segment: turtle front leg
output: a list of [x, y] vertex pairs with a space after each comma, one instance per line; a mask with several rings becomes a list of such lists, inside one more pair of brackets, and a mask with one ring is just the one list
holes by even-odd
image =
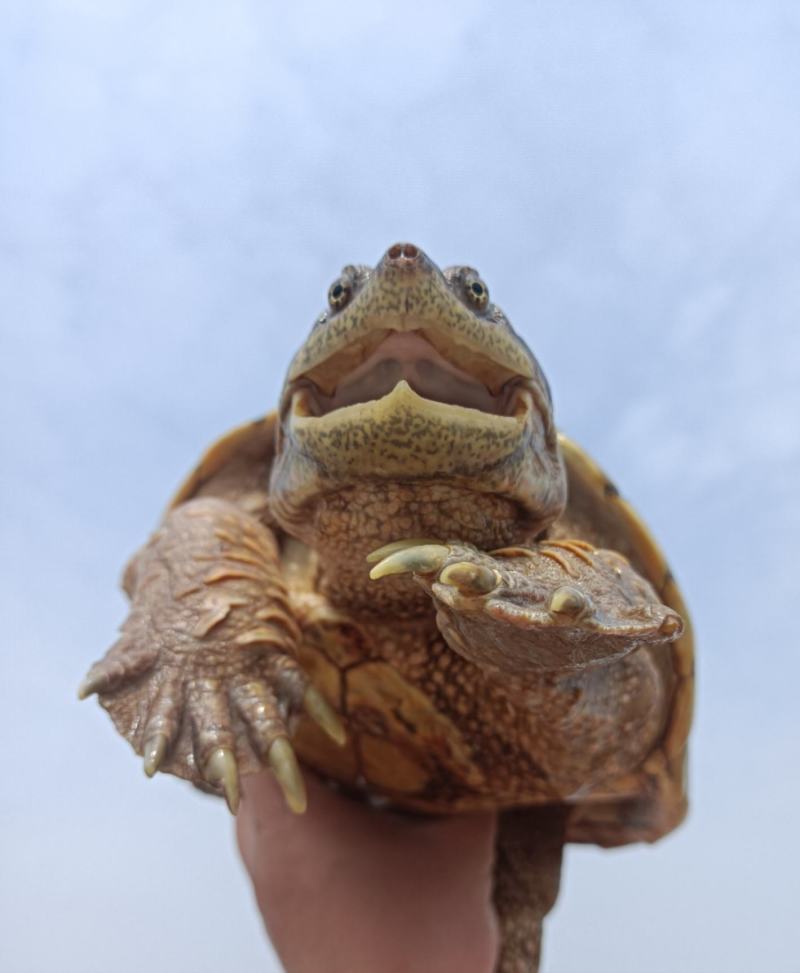
[[292, 811], [303, 812], [306, 800], [303, 782], [289, 738], [294, 716], [303, 708], [338, 743], [344, 742], [344, 729], [336, 713], [309, 682], [294, 658], [299, 632], [280, 573], [276, 543], [270, 531], [249, 514], [227, 501], [207, 498], [190, 501], [171, 512], [126, 572], [125, 587], [133, 602], [119, 638], [103, 659], [93, 665], [78, 692], [81, 699], [95, 692], [120, 732], [142, 756], [148, 777], [160, 769], [188, 779], [204, 789], [223, 795], [234, 814], [239, 800], [239, 774], [256, 772], [264, 761], [272, 768]]
[[678, 637], [684, 625], [679, 615], [661, 603], [652, 587], [617, 552], [597, 549], [582, 540], [544, 541], [529, 548], [504, 548], [487, 554], [464, 544], [412, 541], [398, 541], [370, 554], [372, 579], [407, 573], [430, 592], [437, 609], [437, 624], [452, 649], [488, 673], [509, 681], [548, 672], [567, 673], [614, 662], [644, 644], [670, 641]]

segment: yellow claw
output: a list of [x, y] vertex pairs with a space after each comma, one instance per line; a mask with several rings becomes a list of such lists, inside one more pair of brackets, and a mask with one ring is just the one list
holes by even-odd
[[235, 757], [232, 751], [226, 748], [219, 748], [213, 752], [206, 765], [205, 774], [208, 781], [222, 788], [230, 812], [236, 815], [239, 805], [239, 788], [238, 771]]
[[152, 778], [160, 766], [166, 753], [167, 747], [169, 741], [165, 733], [158, 733], [146, 741], [143, 750], [143, 763], [144, 771], [147, 776]]
[[315, 687], [311, 686], [306, 690], [304, 698], [304, 706], [309, 715], [337, 745], [343, 746], [347, 738], [346, 730], [337, 713]]
[[90, 671], [80, 684], [77, 693], [79, 700], [84, 700], [89, 696], [100, 691], [105, 682], [105, 678], [100, 673], [93, 673]]
[[405, 548], [394, 552], [383, 559], [370, 570], [369, 576], [373, 581], [386, 576], [408, 573], [432, 573], [439, 569], [450, 553], [450, 547], [438, 544], [424, 544], [411, 548]]
[[459, 562], [450, 565], [444, 569], [439, 578], [441, 584], [453, 586], [463, 595], [468, 597], [487, 594], [495, 589], [501, 581], [497, 572], [484, 565], [467, 562]]
[[271, 746], [268, 755], [269, 763], [282, 791], [288, 806], [294, 814], [301, 814], [305, 812], [307, 805], [307, 799], [304, 781], [293, 749], [287, 737], [278, 737]]
[[551, 613], [562, 615], [575, 618], [582, 614], [588, 606], [589, 602], [585, 595], [579, 589], [566, 585], [557, 588], [552, 595], [548, 607]]
[[437, 539], [425, 538], [414, 538], [392, 542], [370, 552], [366, 557], [367, 563], [375, 563], [383, 559], [392, 553], [412, 547], [427, 545], [437, 545], [440, 543]]

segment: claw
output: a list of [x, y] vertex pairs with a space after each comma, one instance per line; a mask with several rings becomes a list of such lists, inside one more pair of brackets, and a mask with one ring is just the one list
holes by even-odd
[[305, 812], [307, 805], [306, 791], [302, 775], [293, 749], [287, 737], [278, 737], [270, 748], [268, 756], [270, 765], [284, 795], [287, 804], [291, 811], [298, 815]]
[[424, 538], [415, 538], [392, 542], [370, 552], [366, 557], [367, 563], [375, 563], [398, 551], [413, 547], [425, 545], [436, 545], [440, 543], [437, 539]]
[[232, 751], [226, 748], [219, 748], [213, 752], [205, 766], [205, 775], [208, 781], [222, 788], [229, 809], [233, 815], [237, 813], [239, 802], [239, 786], [237, 765], [235, 757]]
[[143, 648], [137, 645], [132, 645], [122, 636], [98, 662], [94, 663], [78, 688], [78, 698], [82, 700], [95, 693], [110, 693], [151, 669], [158, 657], [158, 650], [150, 646]]
[[439, 577], [439, 583], [452, 586], [466, 597], [484, 595], [494, 590], [500, 582], [500, 578], [497, 572], [484, 565], [467, 562], [459, 562], [447, 566]]
[[566, 585], [557, 588], [552, 595], [548, 607], [551, 613], [562, 615], [572, 618], [576, 618], [585, 612], [591, 602], [579, 589]]
[[341, 746], [345, 744], [347, 737], [345, 728], [338, 715], [317, 689], [310, 685], [305, 693], [304, 700], [305, 709], [309, 715], [337, 745]]
[[102, 673], [90, 671], [80, 684], [77, 693], [79, 700], [84, 700], [89, 696], [100, 691], [106, 683], [106, 678]]
[[160, 766], [166, 753], [169, 741], [167, 735], [163, 733], [158, 733], [146, 741], [143, 750], [143, 763], [144, 771], [147, 776], [152, 778]]
[[369, 576], [373, 581], [386, 576], [408, 573], [418, 573], [425, 574], [437, 571], [441, 566], [450, 553], [450, 548], [439, 544], [426, 544], [410, 548], [405, 548], [388, 555], [371, 569]]
[[682, 631], [683, 625], [682, 619], [676, 614], [670, 613], [663, 620], [659, 628], [659, 632], [664, 636], [671, 637]]

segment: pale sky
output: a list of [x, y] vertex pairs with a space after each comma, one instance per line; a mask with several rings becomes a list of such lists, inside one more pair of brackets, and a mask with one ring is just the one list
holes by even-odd
[[275, 970], [235, 848], [225, 807], [170, 777], [146, 781], [138, 760], [94, 702], [76, 704], [74, 690], [89, 663], [104, 652], [125, 612], [117, 581], [122, 564], [153, 528], [171, 491], [215, 435], [274, 406], [285, 366], [324, 303], [328, 285], [345, 262], [374, 262], [395, 239], [412, 239], [441, 264], [471, 263], [539, 358], [553, 386], [559, 425], [591, 451], [640, 509], [664, 545], [695, 616], [699, 654], [698, 716], [691, 749], [691, 818], [660, 845], [613, 852], [569, 848], [560, 900], [548, 923], [543, 973], [795, 973], [800, 968], [798, 800], [800, 755], [797, 548], [800, 537], [800, 11], [795, 0], [632, 2], [385, 3], [154, 2], [31, 0], [0, 4], [0, 465], [3, 515], [0, 608], [5, 627], [0, 702], [6, 745], [0, 833], [0, 968], [9, 973], [207, 973]]

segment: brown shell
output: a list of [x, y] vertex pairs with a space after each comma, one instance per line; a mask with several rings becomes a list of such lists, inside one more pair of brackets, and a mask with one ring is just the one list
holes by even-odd
[[654, 841], [673, 829], [683, 820], [687, 809], [687, 742], [692, 720], [694, 681], [694, 638], [688, 612], [680, 591], [661, 550], [638, 515], [600, 468], [579, 446], [563, 435], [558, 435], [568, 474], [569, 492], [568, 507], [552, 533], [585, 537], [600, 546], [619, 550], [649, 580], [665, 604], [677, 611], [685, 621], [684, 633], [676, 642], [651, 651], [671, 689], [671, 700], [660, 742], [636, 773], [618, 779], [605, 795], [594, 791], [590, 799], [577, 806], [570, 820], [569, 840], [613, 846], [639, 840]]
[[[560, 433], [559, 439], [568, 474], [569, 496], [567, 509], [551, 531], [552, 537], [580, 536], [599, 546], [619, 550], [649, 580], [666, 604], [676, 610], [686, 621], [684, 633], [675, 643], [650, 650], [672, 694], [660, 742], [637, 771], [619, 779], [603, 792], [593, 791], [590, 797], [575, 806], [568, 826], [568, 840], [613, 846], [641, 840], [654, 841], [680, 824], [687, 809], [686, 778], [687, 741], [692, 718], [693, 692], [693, 635], [684, 601], [660, 549], [636, 513], [601, 470], [580, 447]], [[234, 429], [211, 446], [170, 503], [171, 507], [196, 496], [211, 495], [233, 499], [261, 517], [268, 517], [268, 473], [274, 453], [276, 415], [272, 413], [262, 419]], [[356, 768], [348, 748], [338, 751], [305, 723], [300, 732], [315, 734], [300, 750], [314, 752], [314, 766], [328, 766], [339, 779], [347, 779]], [[304, 653], [303, 664], [324, 694], [336, 699], [336, 687], [322, 684], [332, 681], [338, 686], [339, 674], [332, 664]], [[380, 737], [369, 737], [376, 769], [387, 765]], [[410, 765], [404, 769], [413, 788], [419, 768]], [[389, 665], [381, 664], [381, 679], [392, 679]], [[403, 791], [403, 782], [393, 778], [390, 789]], [[398, 754], [392, 754], [394, 769], [404, 767]], [[420, 705], [420, 700], [409, 700], [409, 705]]]

